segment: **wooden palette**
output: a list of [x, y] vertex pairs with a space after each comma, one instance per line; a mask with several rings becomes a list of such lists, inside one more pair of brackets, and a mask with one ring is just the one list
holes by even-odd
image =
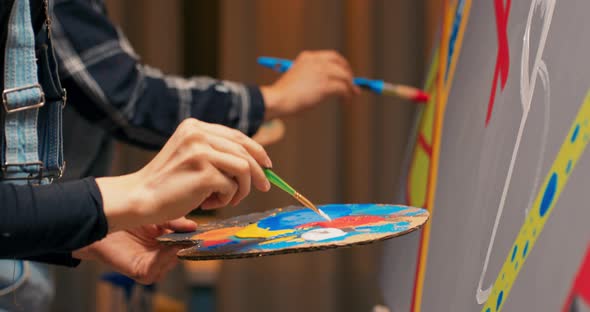
[[425, 209], [396, 205], [366, 204], [332, 204], [319, 207], [334, 220], [327, 222], [310, 209], [292, 206], [232, 218], [200, 225], [198, 231], [187, 233], [173, 233], [157, 238], [162, 244], [183, 245], [189, 247], [178, 252], [179, 258], [189, 260], [204, 260], [255, 257], [345, 247], [375, 242], [403, 235], [419, 229], [429, 218], [429, 214]]

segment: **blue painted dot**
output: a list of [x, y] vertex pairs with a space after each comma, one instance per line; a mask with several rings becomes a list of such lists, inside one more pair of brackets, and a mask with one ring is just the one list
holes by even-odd
[[523, 249], [522, 256], [523, 258], [526, 257], [528, 250], [529, 242], [528, 240], [525, 244], [524, 248]]
[[578, 124], [577, 123], [571, 137], [571, 140], [572, 144], [576, 140], [579, 133], [580, 125]]
[[492, 309], [488, 308], [487, 307], [486, 312], [491, 312], [491, 310]]
[[572, 160], [569, 160], [566, 167], [566, 174], [569, 174], [571, 170], [572, 164]]
[[496, 305], [496, 309], [497, 311], [502, 303], [503, 297], [503, 291], [499, 291], [501, 292], [498, 295]]
[[551, 176], [551, 177], [546, 187], [541, 203], [539, 212], [541, 217], [544, 217], [547, 212], [551, 206], [555, 193], [557, 186], [557, 181], [558, 177], [556, 173], [554, 172]]
[[512, 255], [511, 258], [511, 262], [513, 262], [518, 249], [518, 245], [515, 245], [513, 249]]

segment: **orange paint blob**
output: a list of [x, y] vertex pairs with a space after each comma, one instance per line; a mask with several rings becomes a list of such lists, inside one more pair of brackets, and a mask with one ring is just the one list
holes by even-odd
[[209, 241], [209, 240], [214, 241], [229, 239], [237, 232], [241, 229], [243, 228], [240, 227], [229, 227], [225, 228], [222, 228], [209, 231], [195, 235], [190, 239], [196, 240]]
[[365, 215], [363, 216], [347, 216], [335, 219], [331, 221], [316, 222], [304, 224], [297, 227], [298, 228], [323, 227], [326, 228], [339, 228], [354, 227], [359, 226], [376, 223], [385, 220], [385, 218], [379, 216]]

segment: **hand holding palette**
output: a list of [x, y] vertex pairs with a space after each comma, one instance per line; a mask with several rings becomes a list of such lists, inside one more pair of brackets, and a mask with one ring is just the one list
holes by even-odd
[[201, 260], [240, 258], [309, 251], [350, 246], [360, 244], [365, 244], [400, 236], [416, 230], [426, 222], [429, 216], [428, 212], [424, 209], [395, 205], [365, 204], [332, 204], [318, 207], [331, 217], [333, 221], [327, 221], [310, 209], [299, 207], [280, 208], [261, 213], [256, 213], [200, 225], [197, 231], [189, 233], [173, 233], [157, 238], [162, 244], [185, 245], [189, 247], [178, 252], [180, 259]]

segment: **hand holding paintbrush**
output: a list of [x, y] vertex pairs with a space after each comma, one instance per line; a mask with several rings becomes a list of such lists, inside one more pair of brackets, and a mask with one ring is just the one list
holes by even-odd
[[[352, 80], [354, 84], [360, 87], [374, 92], [378, 94], [393, 96], [411, 100], [418, 103], [427, 102], [429, 98], [428, 94], [421, 90], [410, 86], [389, 83], [382, 80], [375, 80], [362, 77], [357, 77]], [[270, 57], [259, 57], [257, 62], [261, 65], [281, 73], [285, 72], [291, 68], [294, 63], [290, 60]]]

